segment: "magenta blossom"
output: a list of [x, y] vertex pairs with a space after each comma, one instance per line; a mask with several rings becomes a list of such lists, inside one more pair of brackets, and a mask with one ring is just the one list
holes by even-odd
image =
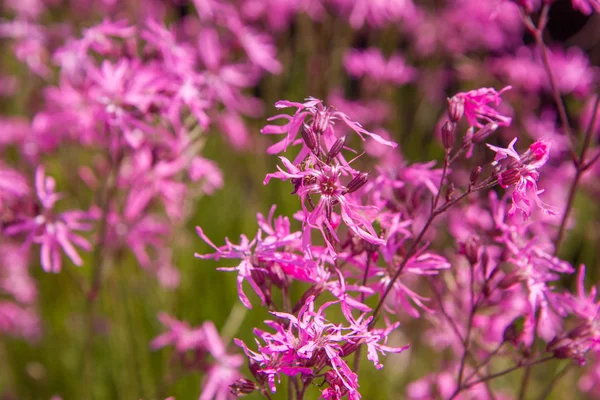
[[402, 85], [412, 81], [415, 79], [417, 72], [413, 67], [409, 66], [401, 55], [396, 53], [386, 60], [380, 50], [374, 48], [370, 48], [365, 50], [352, 49], [345, 54], [343, 62], [346, 70], [351, 76], [359, 78], [364, 77], [371, 78], [374, 82], [390, 83], [398, 85]]
[[[286, 138], [268, 148], [268, 154], [276, 154], [285, 151], [289, 145], [297, 144], [301, 142], [296, 140], [301, 128], [304, 123], [307, 123], [316, 135], [322, 138], [328, 149], [341, 135], [336, 135], [334, 128], [334, 124], [336, 120], [340, 120], [349, 128], [355, 132], [364, 140], [364, 134], [381, 143], [393, 147], [397, 147], [396, 143], [384, 139], [380, 136], [366, 130], [357, 122], [352, 121], [349, 116], [331, 107], [324, 106], [321, 100], [311, 97], [303, 103], [292, 102], [286, 100], [278, 101], [275, 105], [278, 109], [296, 106], [297, 110], [293, 116], [285, 114], [281, 114], [268, 118], [269, 121], [282, 118], [288, 120], [286, 124], [281, 126], [273, 125], [267, 125], [260, 132], [264, 134], [286, 134]], [[296, 157], [300, 160], [309, 153], [307, 148]]]
[[539, 140], [532, 144], [527, 151], [520, 156], [513, 147], [518, 138], [515, 138], [506, 149], [487, 144], [490, 149], [496, 153], [495, 160], [492, 164], [497, 167], [498, 181], [503, 188], [514, 186], [512, 197], [513, 203], [508, 215], [513, 215], [518, 211], [522, 211], [524, 219], [528, 218], [532, 212], [531, 204], [533, 202], [544, 212], [551, 215], [555, 214], [554, 210], [549, 206], [541, 201], [539, 194], [543, 193], [543, 190], [538, 190], [537, 183], [539, 176], [538, 169], [545, 165], [549, 157], [550, 143], [543, 140]]
[[74, 210], [58, 213], [53, 210], [55, 203], [61, 198], [60, 194], [55, 192], [55, 182], [53, 178], [46, 176], [43, 167], [37, 167], [35, 185], [37, 195], [42, 211], [36, 216], [22, 216], [22, 220], [6, 228], [5, 233], [10, 236], [25, 233], [27, 237], [24, 243], [28, 246], [33, 242], [41, 245], [40, 255], [42, 268], [47, 272], [60, 272], [62, 263], [61, 258], [61, 249], [75, 265], [80, 266], [84, 263], [76, 250], [74, 244], [88, 251], [92, 250], [91, 245], [85, 238], [75, 233], [75, 231], [86, 231], [91, 229], [91, 225], [83, 221], [90, 218], [90, 214], [79, 210]]
[[453, 99], [464, 102], [464, 113], [470, 125], [476, 127], [480, 128], [489, 123], [494, 123], [500, 126], [509, 126], [511, 122], [511, 118], [502, 115], [488, 104], [492, 104], [498, 106], [501, 102], [501, 94], [510, 89], [512, 86], [508, 86], [498, 92], [492, 88], [482, 88], [466, 92], [462, 92], [455, 95]]
[[[209, 245], [215, 249], [217, 253], [204, 255], [196, 253], [195, 256], [202, 259], [238, 259], [242, 261], [235, 267], [218, 268], [222, 271], [238, 271], [237, 283], [239, 298], [246, 307], [252, 308], [250, 301], [243, 291], [242, 282], [246, 279], [253, 289], [260, 298], [263, 305], [268, 301], [268, 295], [261, 284], [262, 273], [271, 274], [275, 271], [271, 269], [274, 263], [288, 272], [294, 267], [300, 270], [304, 269], [308, 261], [300, 257], [283, 250], [288, 246], [292, 248], [300, 242], [300, 232], [289, 232], [289, 222], [285, 219], [277, 219], [273, 227], [271, 213], [268, 222], [259, 214], [259, 225], [261, 226], [252, 242], [243, 234], [240, 238], [240, 244], [233, 244], [226, 237], [226, 246], [218, 247], [213, 244], [200, 227], [196, 228], [198, 235]], [[263, 237], [263, 228], [269, 235]]]
[[[369, 218], [369, 212], [376, 211], [374, 207], [360, 205], [347, 196], [352, 190], [351, 184], [362, 176], [358, 173], [346, 187], [340, 183], [340, 176], [345, 168], [338, 164], [332, 166], [323, 164], [317, 159], [314, 166], [309, 161], [300, 168], [294, 165], [285, 156], [280, 158], [287, 170], [287, 172], [278, 166], [279, 172], [268, 174], [263, 182], [267, 184], [271, 178], [275, 178], [284, 180], [291, 179], [295, 186], [295, 191], [301, 199], [304, 218], [303, 222], [304, 228], [304, 250], [310, 255], [310, 229], [318, 229], [322, 233], [332, 256], [335, 257], [334, 241], [338, 240], [335, 232], [335, 228], [332, 224], [332, 215], [334, 206], [339, 203], [340, 207], [342, 220], [354, 233], [368, 242], [379, 245], [384, 244], [375, 231]], [[316, 205], [312, 204], [311, 195], [319, 195], [319, 200]]]
[[573, 7], [574, 8], [582, 12], [583, 14], [588, 15], [595, 11], [595, 12], [600, 13], [600, 0], [571, 0]]

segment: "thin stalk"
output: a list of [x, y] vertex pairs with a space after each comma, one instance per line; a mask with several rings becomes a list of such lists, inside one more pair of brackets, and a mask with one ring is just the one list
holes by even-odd
[[[566, 225], [571, 211], [574, 204], [574, 201], [581, 178], [584, 173], [591, 165], [590, 162], [586, 163], [585, 157], [591, 141], [592, 132], [597, 120], [599, 108], [600, 108], [600, 95], [596, 97], [593, 109], [593, 115], [585, 133], [584, 142], [579, 157], [575, 161], [576, 173], [569, 189], [569, 193], [567, 203], [565, 207], [558, 232], [554, 242], [555, 250], [555, 254], [558, 253], [561, 244], [566, 230]], [[596, 156], [592, 161], [598, 158]]]
[[549, 4], [545, 4], [542, 8], [540, 18], [536, 27], [530, 16], [522, 14], [522, 19], [525, 25], [533, 36], [541, 53], [543, 66], [548, 77], [551, 88], [553, 99], [558, 110], [560, 120], [570, 144], [570, 150], [573, 161], [577, 160], [574, 141], [575, 139], [569, 123], [568, 115], [552, 70], [547, 47], [544, 42], [543, 33], [548, 20]]
[[534, 365], [540, 364], [554, 359], [554, 356], [549, 356], [544, 358], [538, 359], [525, 364], [520, 364], [497, 373], [491, 374], [481, 378], [475, 381], [467, 383], [461, 386], [461, 390], [467, 389], [478, 384], [503, 376], [522, 368], [526, 367], [530, 367]]
[[483, 360], [465, 380], [467, 382], [471, 380], [475, 375], [477, 375], [480, 370], [488, 364], [491, 360], [500, 350], [503, 346], [505, 342], [502, 342]]
[[[362, 286], [366, 286], [367, 281], [370, 267], [371, 263], [371, 257], [373, 253], [372, 251], [367, 251], [367, 262], [366, 260], [365, 270], [363, 275]], [[354, 358], [353, 372], [357, 373], [359, 369], [362, 352], [362, 344], [360, 344], [356, 350]], [[365, 297], [365, 293], [361, 293], [361, 303], [364, 303]]]
[[94, 249], [93, 255], [91, 284], [86, 299], [86, 334], [85, 332], [82, 366], [84, 389], [93, 399], [93, 364], [92, 360], [94, 332], [94, 324], [95, 304], [100, 290], [102, 278], [102, 272], [104, 267], [106, 254], [105, 247], [107, 239], [108, 225], [108, 215], [111, 201], [116, 191], [116, 183], [120, 161], [120, 156], [114, 158], [110, 157], [111, 161], [111, 165], [108, 178], [104, 183], [101, 193], [101, 206], [100, 225], [98, 231], [98, 241]]
[[463, 379], [464, 370], [469, 349], [470, 339], [472, 328], [474, 315], [477, 307], [475, 303], [474, 276], [474, 265], [470, 264], [470, 296], [471, 308], [469, 314], [465, 339], [463, 342], [464, 350], [463, 355], [461, 359], [458, 376], [458, 380], [459, 389]]
[[569, 363], [563, 367], [548, 384], [544, 390], [540, 395], [537, 400], [543, 400], [548, 398], [557, 382], [567, 374], [573, 364]]

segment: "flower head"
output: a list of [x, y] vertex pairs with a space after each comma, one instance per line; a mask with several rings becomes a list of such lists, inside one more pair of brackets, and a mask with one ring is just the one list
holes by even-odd
[[496, 152], [495, 159], [492, 164], [497, 168], [498, 181], [503, 188], [514, 187], [512, 195], [513, 203], [508, 215], [513, 215], [518, 211], [522, 212], [525, 220], [532, 214], [532, 201], [544, 212], [551, 215], [555, 213], [551, 207], [541, 201], [539, 194], [543, 193], [543, 190], [538, 190], [537, 183], [539, 176], [538, 169], [545, 165], [549, 158], [550, 143], [543, 140], [539, 140], [533, 143], [526, 152], [520, 155], [514, 148], [517, 138], [515, 138], [506, 149], [488, 144], [487, 145], [492, 151]]
[[33, 216], [20, 216], [20, 221], [6, 228], [4, 232], [10, 236], [25, 233], [26, 237], [25, 243], [28, 247], [32, 243], [40, 244], [40, 256], [42, 268], [47, 272], [60, 272], [62, 264], [61, 257], [61, 249], [75, 265], [80, 266], [84, 263], [74, 245], [78, 246], [87, 251], [91, 250], [91, 245], [86, 239], [74, 232], [91, 230], [91, 226], [84, 221], [91, 218], [91, 214], [78, 210], [74, 210], [57, 213], [53, 210], [55, 203], [61, 198], [60, 194], [55, 192], [56, 183], [53, 178], [46, 176], [43, 167], [38, 167], [36, 172], [35, 187], [41, 210], [40, 214]]
[[489, 104], [497, 106], [501, 103], [501, 94], [510, 89], [512, 86], [508, 86], [498, 92], [492, 88], [482, 88], [466, 92], [460, 92], [454, 96], [464, 101], [464, 113], [470, 125], [476, 127], [481, 128], [488, 123], [492, 122], [500, 126], [509, 126], [512, 118], [501, 115], [496, 109], [492, 108]]
[[[286, 138], [268, 148], [268, 152], [272, 155], [286, 150], [289, 145], [297, 144], [302, 142], [296, 140], [302, 126], [305, 122], [311, 131], [319, 138], [323, 140], [324, 144], [328, 148], [334, 144], [340, 135], [335, 133], [334, 126], [335, 120], [340, 120], [349, 128], [358, 134], [361, 139], [364, 140], [364, 134], [381, 143], [393, 147], [397, 147], [396, 143], [384, 139], [380, 136], [366, 130], [357, 122], [352, 121], [349, 116], [331, 107], [324, 106], [321, 100], [309, 96], [304, 103], [300, 103], [283, 100], [276, 103], [275, 105], [278, 109], [290, 107], [298, 108], [293, 116], [282, 114], [269, 118], [269, 121], [277, 119], [285, 119], [289, 121], [283, 126], [269, 125], [265, 126], [260, 132], [264, 134], [286, 134]], [[308, 150], [305, 146], [296, 159], [300, 160], [308, 154]]]

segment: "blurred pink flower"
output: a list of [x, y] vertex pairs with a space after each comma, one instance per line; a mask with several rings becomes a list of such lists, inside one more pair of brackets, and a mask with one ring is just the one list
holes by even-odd
[[600, 0], [571, 0], [573, 7], [581, 12], [586, 15], [590, 15], [593, 11], [600, 13]]
[[403, 57], [397, 53], [392, 54], [389, 59], [385, 59], [381, 51], [375, 48], [370, 48], [365, 50], [351, 49], [344, 54], [343, 64], [348, 74], [356, 78], [367, 77], [376, 82], [387, 83], [392, 83], [398, 85], [403, 85], [414, 80], [417, 74], [417, 70], [407, 64]]
[[[268, 153], [275, 154], [285, 151], [289, 145], [294, 145], [303, 142], [296, 139], [301, 128], [306, 119], [309, 118], [307, 122], [310, 126], [315, 134], [322, 137], [328, 149], [335, 143], [339, 135], [336, 135], [333, 127], [336, 120], [340, 120], [349, 128], [355, 132], [364, 140], [364, 134], [381, 143], [393, 147], [397, 147], [396, 143], [384, 139], [378, 135], [367, 131], [358, 123], [351, 120], [349, 116], [331, 107], [324, 106], [321, 100], [310, 97], [304, 103], [300, 103], [283, 100], [276, 103], [275, 105], [278, 109], [290, 107], [298, 108], [294, 115], [281, 114], [268, 118], [269, 122], [276, 119], [285, 119], [289, 121], [283, 126], [272, 125], [268, 125], [261, 129], [261, 134], [286, 134], [286, 138], [268, 148]], [[308, 153], [308, 149], [304, 149], [296, 158], [302, 160]]]
[[79, 231], [87, 231], [91, 229], [91, 225], [83, 221], [91, 219], [91, 214], [78, 210], [74, 210], [57, 213], [53, 210], [55, 203], [61, 198], [60, 194], [55, 192], [55, 183], [54, 179], [45, 175], [44, 169], [40, 166], [36, 171], [35, 184], [37, 196], [41, 206], [41, 213], [35, 216], [21, 215], [20, 221], [5, 228], [4, 233], [10, 236], [26, 233], [26, 238], [23, 245], [29, 246], [33, 243], [41, 244], [40, 257], [42, 268], [47, 272], [60, 272], [62, 263], [61, 258], [61, 249], [75, 265], [81, 266], [83, 261], [73, 244], [90, 252], [91, 244], [83, 237], [74, 232]]
[[457, 93], [454, 97], [464, 102], [464, 114], [471, 126], [481, 128], [488, 123], [494, 123], [500, 126], [509, 126], [512, 118], [501, 115], [496, 109], [487, 104], [491, 104], [497, 106], [501, 103], [501, 94], [512, 88], [508, 86], [498, 92], [492, 88], [482, 88], [466, 92]]

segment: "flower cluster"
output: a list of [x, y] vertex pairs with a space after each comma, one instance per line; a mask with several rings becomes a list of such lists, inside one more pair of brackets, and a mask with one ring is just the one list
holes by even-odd
[[[593, 397], [600, 393], [600, 326], [595, 251], [599, 166], [600, 101], [591, 30], [600, 8], [599, 0], [572, 0], [570, 13], [564, 12], [569, 2], [530, 0], [452, 0], [429, 2], [406, 0], [121, 0], [7, 0], [0, 7], [0, 246], [0, 348], [8, 363], [0, 374], [0, 397], [103, 398], [118, 393], [123, 397], [229, 399], [249, 394], [270, 398], [282, 395], [294, 400], [382, 398], [437, 399], [511, 399], [583, 393]], [[563, 17], [577, 33], [565, 39], [555, 33]], [[218, 286], [211, 265], [226, 273]], [[366, 385], [378, 372], [384, 385]], [[132, 363], [116, 373], [114, 362]], [[171, 315], [203, 322], [194, 326]], [[235, 302], [229, 317], [221, 308]], [[163, 332], [152, 322], [157, 311]], [[249, 236], [247, 221], [257, 224]]]

